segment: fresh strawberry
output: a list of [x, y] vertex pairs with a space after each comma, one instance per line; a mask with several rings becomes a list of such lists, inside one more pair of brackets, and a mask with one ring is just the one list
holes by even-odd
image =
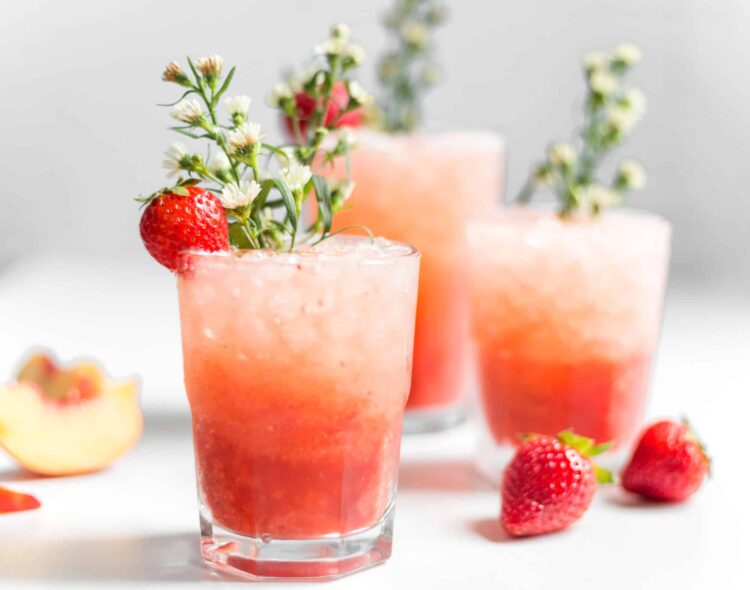
[[510, 534], [516, 536], [526, 536], [542, 534], [564, 529], [576, 521], [586, 512], [593, 498], [597, 483], [608, 483], [612, 481], [612, 474], [590, 463], [589, 457], [602, 453], [610, 447], [609, 443], [596, 446], [592, 439], [579, 436], [568, 430], [555, 437], [539, 435], [530, 435], [525, 438], [505, 472], [502, 485], [502, 499], [501, 522]]
[[[349, 102], [349, 95], [346, 85], [343, 81], [339, 81], [332, 87], [331, 99], [323, 123], [326, 127], [336, 123], [336, 127], [360, 127], [364, 120], [363, 110], [359, 108], [340, 116], [341, 111], [345, 109]], [[295, 99], [298, 119], [301, 134], [306, 138], [308, 124], [316, 106], [315, 99], [305, 92], [296, 92]], [[290, 118], [286, 118], [285, 123], [287, 132], [292, 139], [296, 141], [292, 122]]]
[[654, 423], [646, 428], [642, 434], [633, 454], [622, 475], [622, 485], [625, 489], [650, 499], [664, 501], [682, 501], [692, 495], [701, 485], [709, 470], [710, 462], [704, 447], [686, 421], [680, 422], [665, 420]]
[[211, 252], [227, 250], [229, 246], [228, 237], [228, 223], [226, 214], [219, 199], [211, 193], [194, 185], [184, 183], [171, 189], [167, 189], [145, 200], [148, 204], [140, 223], [140, 233], [145, 246], [154, 259], [172, 271], [176, 271], [180, 252], [187, 250], [199, 250]]
[[0, 514], [37, 509], [41, 506], [40, 502], [33, 496], [12, 491], [6, 488], [0, 487]]

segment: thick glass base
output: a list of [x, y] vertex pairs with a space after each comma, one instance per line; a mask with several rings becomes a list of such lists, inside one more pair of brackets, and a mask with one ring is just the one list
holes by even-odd
[[227, 530], [213, 523], [208, 512], [201, 509], [201, 552], [205, 562], [223, 572], [252, 580], [295, 579], [301, 581], [322, 581], [335, 579], [385, 562], [391, 556], [394, 510], [392, 503], [381, 519], [372, 527], [343, 535], [329, 535], [314, 539], [294, 540], [248, 537]]
[[460, 425], [466, 420], [467, 414], [465, 403], [461, 402], [457, 404], [435, 408], [414, 410], [407, 409], [404, 416], [403, 427], [404, 434], [412, 434], [436, 432], [445, 430]]

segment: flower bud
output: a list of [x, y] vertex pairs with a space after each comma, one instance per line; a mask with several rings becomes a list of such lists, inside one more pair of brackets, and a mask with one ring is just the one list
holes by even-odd
[[611, 96], [618, 89], [618, 81], [617, 77], [607, 72], [599, 70], [595, 70], [591, 75], [589, 81], [589, 85], [593, 92], [603, 97]]
[[407, 21], [401, 26], [400, 31], [402, 38], [409, 44], [418, 49], [422, 48], [426, 45], [428, 36], [428, 30], [422, 23], [415, 21]]
[[642, 58], [642, 52], [640, 48], [634, 44], [630, 43], [624, 43], [617, 46], [614, 53], [614, 59], [622, 65], [627, 67], [639, 63]]
[[599, 51], [591, 52], [585, 55], [583, 60], [584, 70], [590, 73], [604, 69], [609, 65], [610, 58], [606, 53]]
[[351, 35], [351, 28], [347, 24], [343, 23], [338, 23], [331, 28], [331, 38], [338, 39], [345, 41], [349, 39]]
[[420, 78], [423, 84], [432, 86], [440, 82], [442, 75], [440, 68], [433, 64], [431, 64], [424, 67], [420, 74]]
[[619, 164], [617, 176], [616, 184], [624, 189], [631, 190], [640, 190], [645, 187], [647, 178], [643, 167], [637, 162], [633, 160], [624, 160]]
[[162, 80], [168, 82], [173, 82], [185, 86], [190, 86], [191, 84], [187, 76], [186, 76], [177, 62], [171, 61], [165, 68], [162, 75]]
[[206, 79], [211, 84], [215, 84], [223, 68], [224, 60], [221, 56], [217, 55], [206, 57], [202, 57], [197, 60], [195, 64], [196, 68]]
[[574, 146], [568, 143], [561, 142], [552, 145], [549, 149], [549, 161], [554, 165], [563, 168], [570, 168], [575, 162], [577, 158], [577, 152]]

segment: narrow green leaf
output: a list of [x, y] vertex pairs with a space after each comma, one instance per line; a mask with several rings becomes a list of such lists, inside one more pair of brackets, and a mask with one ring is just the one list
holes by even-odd
[[189, 90], [182, 94], [179, 99], [178, 99], [172, 103], [161, 103], [157, 104], [157, 106], [168, 107], [174, 106], [189, 95], [197, 92], [193, 89], [189, 89]]
[[236, 67], [233, 66], [230, 70], [224, 81], [222, 85], [214, 97], [214, 104], [217, 104], [220, 98], [228, 88], [232, 80], [236, 70]]
[[193, 74], [195, 79], [196, 85], [200, 86], [201, 82], [201, 77], [194, 65], [190, 57], [188, 55], [186, 58], [190, 68]]
[[289, 163], [290, 158], [288, 154], [283, 150], [269, 144], [263, 143], [261, 147], [283, 158]]
[[197, 135], [187, 130], [186, 128], [182, 127], [170, 127], [169, 129], [176, 132], [191, 138], [196, 139], [201, 139], [202, 136]]
[[240, 222], [229, 223], [229, 240], [232, 245], [242, 249], [251, 249], [252, 246]]
[[270, 181], [279, 193], [286, 209], [288, 219], [295, 233], [298, 223], [295, 199], [287, 184], [279, 179], [270, 179]]
[[257, 197], [253, 201], [251, 207], [250, 216], [253, 217], [266, 206], [267, 198], [273, 185], [267, 181], [262, 183], [262, 188], [260, 192]]
[[316, 197], [318, 204], [318, 218], [322, 221], [323, 235], [326, 235], [330, 232], [332, 224], [332, 207], [330, 190], [326, 179], [315, 174], [312, 178], [314, 184]]

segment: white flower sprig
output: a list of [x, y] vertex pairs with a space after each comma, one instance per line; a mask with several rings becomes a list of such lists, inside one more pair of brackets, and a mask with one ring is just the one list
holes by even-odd
[[[347, 134], [336, 130], [342, 117], [371, 102], [371, 97], [360, 84], [349, 79], [347, 75], [364, 60], [364, 50], [350, 40], [351, 30], [345, 25], [337, 25], [332, 28], [328, 39], [316, 47], [314, 73], [306, 77], [297, 89], [283, 83], [274, 86], [267, 103], [283, 112], [297, 130], [295, 144], [274, 146], [264, 142], [266, 135], [259, 123], [247, 120], [252, 100], [248, 95], [225, 96], [235, 73], [234, 66], [224, 75], [224, 59], [217, 55], [187, 61], [192, 78], [175, 62], [169, 62], [162, 75], [162, 79], [187, 89], [172, 107], [171, 116], [182, 124], [170, 129], [192, 139], [213, 142], [207, 161], [180, 142], [172, 144], [165, 153], [164, 165], [171, 177], [183, 171], [189, 178], [178, 180], [177, 187], [206, 182], [208, 189], [217, 193], [230, 220], [229, 239], [234, 246], [242, 248], [294, 248], [302, 222], [302, 204], [313, 193], [318, 203], [318, 219], [305, 232], [323, 239], [331, 235], [332, 216], [342, 207], [354, 186], [350, 179], [331, 183], [314, 173], [313, 164], [332, 162], [336, 157], [348, 155], [352, 142]], [[333, 103], [335, 89], [344, 85], [348, 96], [346, 104], [335, 103], [336, 117], [327, 115]], [[313, 102], [312, 112], [306, 113], [304, 122], [296, 98], [303, 91]], [[222, 104], [226, 109], [229, 121], [222, 123], [216, 109]], [[332, 132], [338, 136], [336, 141], [323, 147], [323, 140]], [[280, 162], [274, 169], [261, 169], [261, 162]], [[279, 197], [271, 198], [274, 190]]]
[[378, 69], [378, 76], [382, 91], [379, 102], [378, 116], [380, 125], [388, 132], [411, 131], [419, 124], [421, 115], [421, 99], [427, 89], [440, 81], [440, 70], [432, 60], [432, 50], [431, 37], [433, 29], [445, 21], [447, 11], [443, 0], [397, 0], [384, 19], [384, 24], [391, 38], [392, 48], [380, 58]]
[[605, 208], [621, 204], [625, 192], [643, 189], [647, 178], [642, 167], [634, 160], [623, 160], [609, 186], [596, 180], [595, 176], [599, 166], [612, 150], [624, 143], [645, 112], [646, 100], [641, 89], [623, 86], [623, 76], [643, 58], [640, 49], [631, 43], [623, 43], [610, 53], [598, 51], [587, 54], [583, 60], [583, 70], [587, 88], [587, 95], [584, 111], [584, 123], [580, 131], [581, 147], [577, 149], [572, 143], [560, 142], [550, 145], [545, 161], [536, 165], [517, 200], [528, 203], [536, 190], [543, 187], [552, 190], [560, 202], [560, 214], [564, 216], [581, 211], [596, 215]]

